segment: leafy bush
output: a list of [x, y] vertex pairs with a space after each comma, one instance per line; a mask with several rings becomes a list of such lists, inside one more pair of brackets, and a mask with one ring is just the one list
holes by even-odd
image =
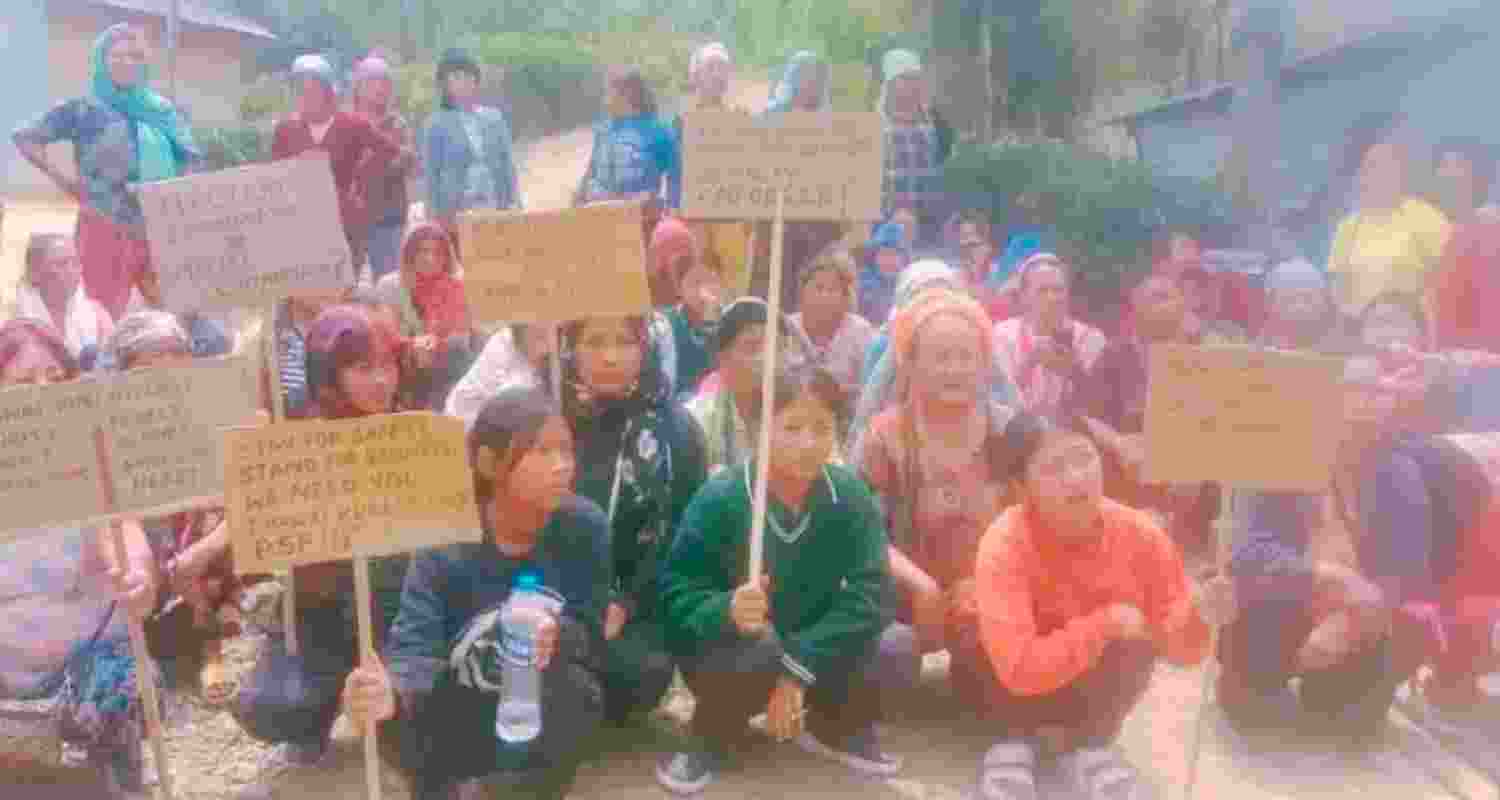
[[997, 223], [1006, 223], [1017, 198], [1025, 194], [1037, 198], [1043, 217], [1051, 221], [1080, 274], [1080, 292], [1090, 298], [1116, 297], [1124, 281], [1148, 268], [1151, 241], [1168, 227], [1223, 228], [1232, 225], [1233, 210], [1227, 197], [1210, 183], [1156, 174], [1141, 161], [1113, 159], [1078, 146], [1052, 141], [1036, 142], [998, 142], [986, 145], [961, 143], [945, 167], [946, 187], [972, 205], [988, 207]]
[[194, 129], [193, 136], [203, 156], [205, 171], [214, 171], [269, 160], [271, 135], [264, 128], [250, 125], [235, 127], [200, 127]]

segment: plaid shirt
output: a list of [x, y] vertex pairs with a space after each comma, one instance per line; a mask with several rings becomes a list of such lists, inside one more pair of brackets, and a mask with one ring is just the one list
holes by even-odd
[[902, 125], [888, 123], [885, 129], [884, 180], [883, 185], [883, 211], [888, 216], [895, 206], [910, 205], [920, 211], [927, 210], [931, 203], [931, 199], [940, 189], [939, 139], [936, 127], [930, 124]]

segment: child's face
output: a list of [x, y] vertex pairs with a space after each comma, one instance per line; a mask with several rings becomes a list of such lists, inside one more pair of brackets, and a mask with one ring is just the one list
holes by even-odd
[[679, 293], [685, 310], [689, 318], [695, 322], [703, 322], [715, 319], [722, 304], [723, 290], [722, 282], [716, 272], [700, 264], [688, 269], [683, 275], [679, 288]]
[[583, 323], [575, 346], [580, 380], [596, 394], [608, 397], [621, 397], [626, 395], [639, 380], [644, 359], [644, 347], [639, 330], [630, 321], [623, 318], [599, 318]]
[[773, 420], [771, 451], [773, 455], [770, 468], [779, 477], [786, 480], [812, 481], [831, 457], [837, 442], [837, 423], [834, 413], [811, 392], [805, 393], [776, 414]]
[[451, 73], [446, 77], [447, 91], [449, 96], [454, 103], [461, 106], [466, 105], [471, 102], [478, 90], [478, 81], [476, 76], [466, 71], [459, 70]]
[[339, 385], [350, 405], [360, 415], [373, 415], [387, 413], [393, 408], [396, 389], [399, 381], [399, 369], [394, 359], [387, 356], [373, 354], [361, 360], [339, 369], [337, 377]]
[[799, 299], [804, 317], [820, 321], [827, 321], [839, 318], [849, 310], [849, 298], [844, 281], [832, 269], [824, 269], [817, 272], [803, 284]]
[[561, 417], [550, 417], [539, 432], [536, 441], [516, 462], [507, 475], [497, 479], [497, 490], [502, 490], [512, 503], [521, 504], [546, 512], [554, 511], [571, 490], [576, 468], [572, 437], [567, 424]]
[[606, 101], [607, 110], [610, 115], [617, 118], [632, 116], [639, 113], [638, 102], [633, 86], [622, 77], [613, 77], [608, 81]]

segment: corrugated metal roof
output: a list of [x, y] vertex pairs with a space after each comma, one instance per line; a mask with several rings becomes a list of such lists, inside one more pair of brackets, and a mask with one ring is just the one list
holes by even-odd
[[[1405, 54], [1421, 48], [1451, 44], [1454, 37], [1484, 38], [1497, 33], [1493, 28], [1481, 25], [1466, 28], [1462, 14], [1459, 19], [1445, 19], [1434, 24], [1414, 25], [1397, 23], [1383, 29], [1370, 31], [1334, 46], [1302, 56], [1282, 68], [1280, 82], [1283, 87], [1293, 86], [1303, 81], [1324, 77], [1348, 70], [1360, 70], [1367, 64], [1367, 57], [1384, 53]], [[1156, 116], [1172, 116], [1189, 113], [1194, 106], [1227, 104], [1238, 88], [1235, 83], [1216, 83], [1170, 99], [1162, 103], [1113, 118], [1110, 123], [1134, 124]], [[1477, 16], [1468, 21], [1478, 22]]]
[[[182, 22], [186, 25], [237, 32], [248, 36], [265, 39], [277, 38], [268, 28], [252, 20], [187, 0], [180, 0], [179, 8]], [[170, 0], [84, 0], [85, 3], [165, 18], [169, 14]]]

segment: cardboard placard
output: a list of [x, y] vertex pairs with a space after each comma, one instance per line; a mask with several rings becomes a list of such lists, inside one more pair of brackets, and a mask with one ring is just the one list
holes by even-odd
[[538, 212], [466, 212], [460, 216], [460, 241], [463, 253], [465, 291], [474, 323], [537, 323], [558, 322], [593, 316], [633, 315], [647, 312], [651, 306], [642, 236], [643, 209], [640, 204], [607, 203], [572, 209]]
[[1180, 345], [1159, 345], [1152, 347], [1146, 418], [1146, 480], [1155, 483], [1191, 483], [1214, 481], [1238, 488], [1291, 491], [1322, 491], [1327, 487], [1342, 431], [1342, 360], [1308, 354], [1235, 346], [1196, 347]]
[[315, 563], [394, 554], [455, 543], [480, 541], [482, 535], [466, 451], [464, 426], [460, 420], [419, 412], [330, 421], [293, 422], [225, 433], [226, 474], [225, 503], [238, 573], [264, 573]]
[[[196, 362], [187, 366], [146, 369], [108, 378], [39, 387], [17, 387], [0, 392], [0, 508], [6, 509], [1, 529], [16, 533], [48, 525], [77, 524], [162, 510], [178, 510], [212, 501], [224, 491], [220, 430], [253, 421], [258, 397], [254, 360], [232, 357]], [[95, 438], [103, 432], [109, 455], [108, 472], [102, 476]], [[108, 480], [116, 505], [110, 509], [102, 483]]]
[[737, 112], [691, 112], [684, 116], [682, 216], [691, 219], [769, 220], [774, 216], [776, 188], [786, 187], [785, 219], [789, 221], [824, 220], [878, 220], [881, 216], [884, 167], [883, 123], [874, 112], [789, 112], [755, 117]]
[[288, 159], [139, 185], [139, 189], [153, 261], [156, 265], [164, 306], [175, 311], [268, 306], [294, 292], [346, 289], [354, 280], [351, 256], [341, 223], [338, 200], [326, 152]]

